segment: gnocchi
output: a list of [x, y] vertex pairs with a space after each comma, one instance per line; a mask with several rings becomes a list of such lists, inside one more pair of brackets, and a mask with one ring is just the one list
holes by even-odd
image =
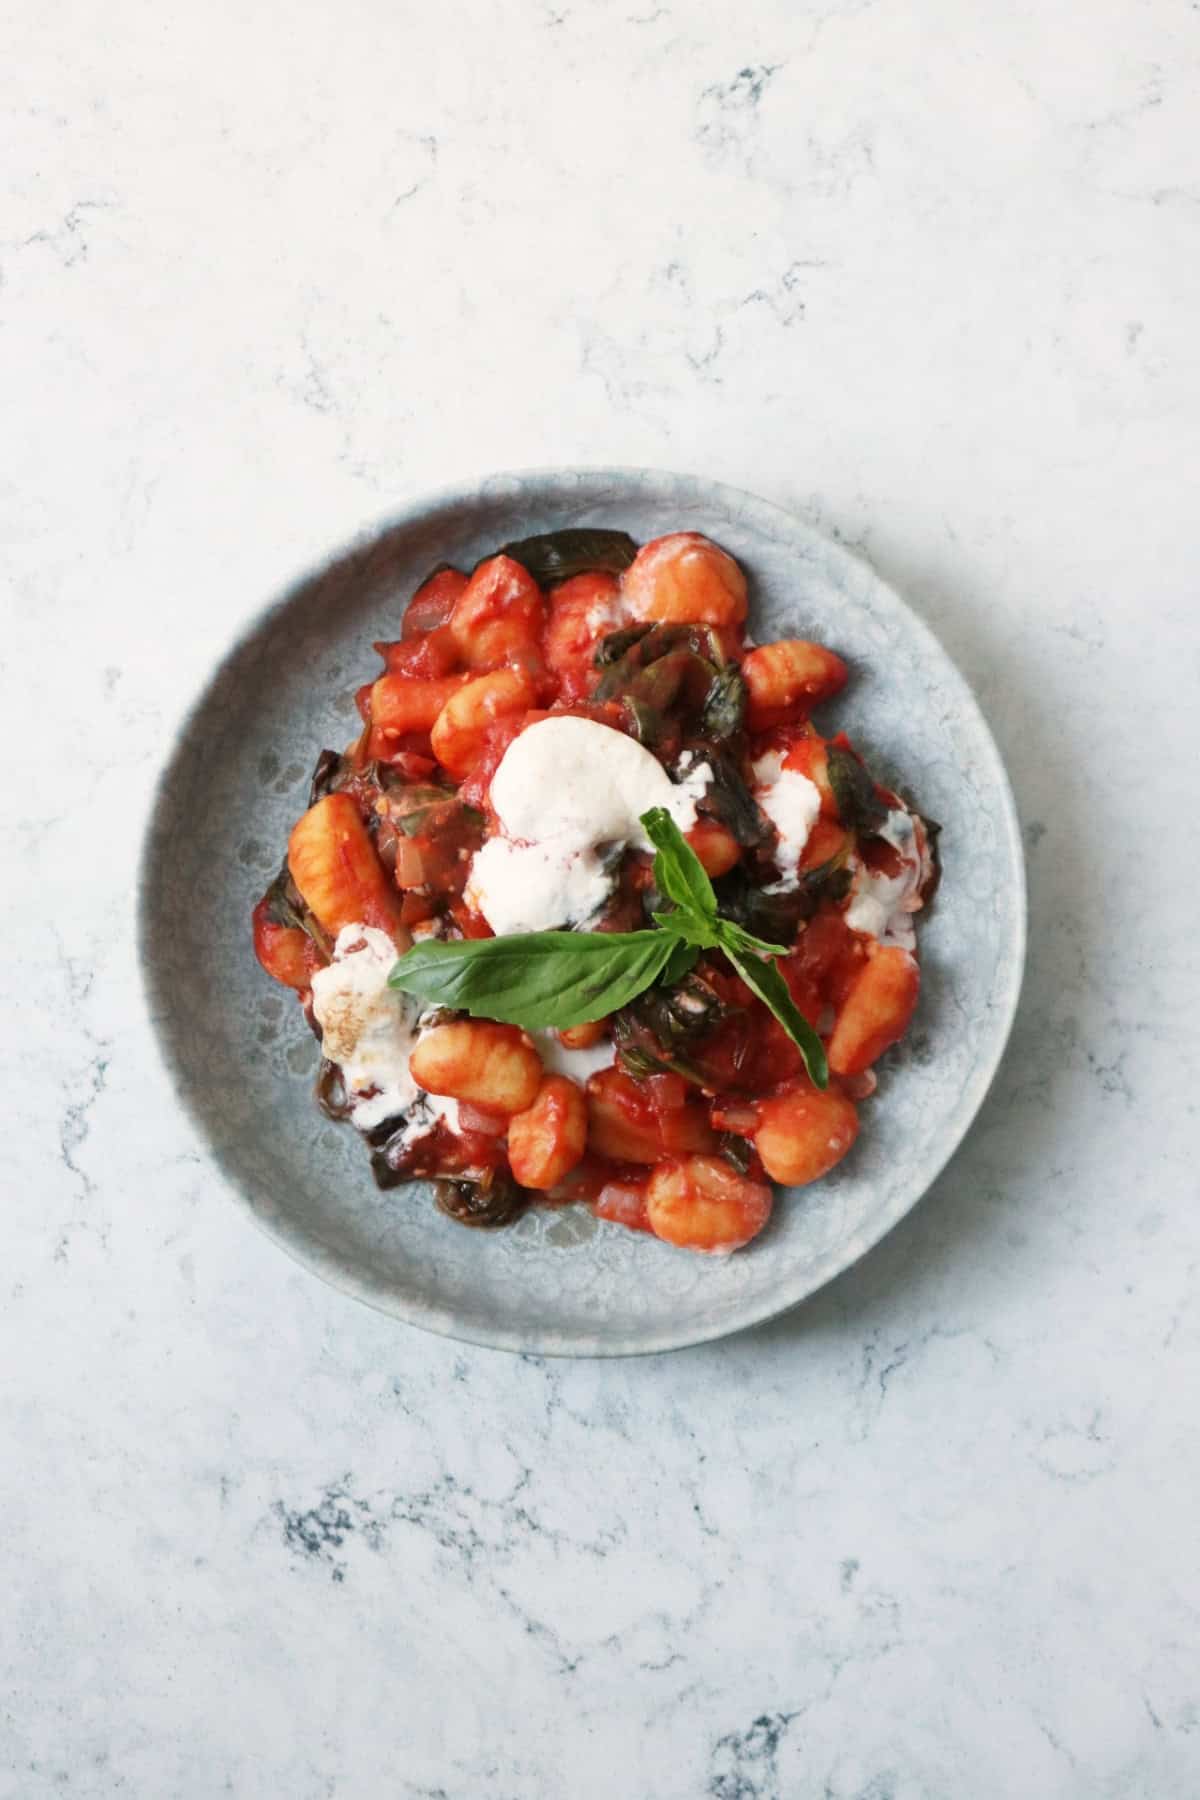
[[615, 1067], [600, 1071], [589, 1079], [587, 1091], [589, 1145], [597, 1154], [617, 1162], [655, 1164], [665, 1155], [715, 1149], [716, 1139], [700, 1104], [689, 1098], [679, 1098], [666, 1107], [655, 1103], [627, 1073]]
[[370, 715], [372, 726], [386, 738], [412, 733], [430, 732], [449, 700], [471, 679], [466, 673], [435, 678], [423, 678], [401, 673], [388, 673], [375, 682], [370, 693]]
[[692, 1155], [659, 1163], [652, 1174], [645, 1192], [646, 1219], [654, 1235], [675, 1245], [709, 1254], [726, 1254], [745, 1245], [764, 1228], [772, 1211], [771, 1187], [740, 1174], [719, 1156]]
[[535, 689], [528, 674], [519, 669], [498, 669], [470, 680], [448, 696], [431, 726], [431, 746], [439, 762], [454, 775], [466, 776], [484, 748], [489, 728], [500, 721], [529, 709], [535, 697]]
[[747, 586], [744, 574], [734, 559], [709, 539], [696, 532], [678, 532], [661, 537], [643, 546], [622, 579], [622, 594], [633, 618], [649, 621], [700, 623], [720, 627], [741, 625], [747, 613]]
[[756, 647], [743, 658], [741, 667], [748, 694], [748, 722], [752, 730], [764, 730], [791, 719], [805, 717], [817, 704], [838, 694], [848, 679], [848, 668], [841, 658], [823, 646], [804, 640], [792, 639]]
[[553, 1188], [581, 1161], [586, 1147], [588, 1124], [587, 1106], [582, 1090], [566, 1076], [548, 1075], [543, 1078], [531, 1107], [514, 1115], [509, 1123], [507, 1144], [509, 1161], [514, 1177], [524, 1187], [541, 1190]]
[[464, 663], [470, 668], [482, 670], [497, 666], [535, 644], [543, 625], [544, 607], [540, 589], [524, 567], [503, 553], [480, 564], [457, 599], [448, 622]]
[[410, 1056], [410, 1069], [415, 1081], [429, 1092], [467, 1102], [490, 1111], [516, 1115], [535, 1104], [542, 1076], [542, 1062], [527, 1035], [514, 1026], [479, 1020], [457, 1020], [434, 1026], [421, 1034]]
[[920, 974], [916, 960], [907, 949], [896, 946], [880, 946], [869, 956], [840, 1007], [828, 1048], [830, 1067], [840, 1075], [861, 1074], [903, 1036], [911, 1020], [919, 996]]
[[347, 925], [361, 923], [381, 929], [398, 939], [402, 931], [400, 897], [382, 865], [355, 801], [346, 793], [335, 793], [323, 797], [295, 824], [288, 842], [288, 865], [292, 879], [306, 905], [326, 933], [333, 938]]
[[765, 1172], [774, 1180], [786, 1186], [804, 1186], [826, 1174], [849, 1152], [858, 1134], [858, 1115], [853, 1103], [834, 1087], [822, 1092], [808, 1088], [765, 1102], [753, 1140]]

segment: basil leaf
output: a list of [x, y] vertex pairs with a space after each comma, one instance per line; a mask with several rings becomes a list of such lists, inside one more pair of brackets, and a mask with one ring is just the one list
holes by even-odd
[[434, 941], [417, 944], [394, 965], [388, 984], [438, 1005], [532, 1029], [547, 1027], [562, 1028], [603, 1018], [649, 987], [676, 958], [678, 939], [672, 932], [586, 933], [553, 931], [447, 943]]
[[660, 982], [613, 1015], [608, 1024], [621, 1063], [630, 1073], [642, 1076], [657, 1072], [672, 1072], [699, 1087], [705, 1087], [710, 1072], [704, 1061], [705, 1043], [729, 1017], [742, 1009], [730, 1007], [704, 977], [692, 972], [676, 983]]
[[663, 930], [673, 934], [683, 943], [698, 950], [717, 946], [719, 941], [716, 928], [717, 922], [703, 918], [688, 910], [679, 908], [668, 912], [656, 911], [651, 914], [653, 921]]
[[513, 1223], [529, 1206], [533, 1195], [520, 1187], [507, 1169], [491, 1169], [479, 1174], [464, 1175], [434, 1181], [435, 1201], [439, 1210], [462, 1225], [476, 1228], [493, 1229]]
[[722, 947], [731, 942], [735, 948], [742, 948], [772, 957], [789, 954], [789, 946], [767, 941], [754, 935], [731, 920], [719, 920], [717, 926], [718, 937]]
[[744, 1138], [731, 1132], [723, 1132], [718, 1138], [718, 1153], [739, 1173], [745, 1175], [749, 1173], [753, 1160], [753, 1145]]
[[818, 1035], [796, 1006], [782, 976], [774, 964], [729, 944], [722, 944], [725, 952], [745, 983], [766, 1005], [801, 1051], [809, 1077], [817, 1088], [823, 1090], [828, 1086], [829, 1074], [826, 1053]]
[[[647, 836], [655, 847], [654, 880], [660, 892], [684, 912], [693, 916], [696, 922], [713, 921], [717, 916], [717, 901], [709, 878], [698, 858], [665, 808], [655, 807], [641, 815], [640, 821]], [[681, 935], [688, 935], [682, 928], [684, 922], [680, 920]]]
[[924, 828], [931, 874], [920, 890], [920, 897], [922, 904], [927, 905], [934, 897], [940, 885], [942, 866], [940, 847], [940, 838], [943, 828], [941, 824], [926, 817], [914, 814], [914, 817], [919, 817]]
[[500, 552], [523, 565], [541, 587], [545, 587], [582, 573], [601, 571], [618, 574], [627, 569], [637, 555], [637, 544], [628, 533], [598, 528], [567, 528], [554, 532], [533, 536], [505, 544]]
[[669, 986], [679, 982], [691, 971], [698, 959], [699, 951], [695, 945], [681, 938], [676, 937], [671, 956], [664, 968], [662, 978], [664, 983]]
[[622, 703], [627, 712], [632, 729], [632, 734], [636, 741], [648, 747], [653, 747], [663, 742], [669, 735], [668, 722], [660, 711], [630, 693], [623, 697]]
[[[392, 797], [386, 813], [390, 822], [406, 836], [414, 836], [423, 832], [435, 808], [450, 805], [458, 808], [453, 790], [414, 784], [403, 788]], [[483, 815], [476, 813], [475, 818], [481, 826], [484, 822]], [[469, 809], [462, 807], [461, 812], [465, 814]]]

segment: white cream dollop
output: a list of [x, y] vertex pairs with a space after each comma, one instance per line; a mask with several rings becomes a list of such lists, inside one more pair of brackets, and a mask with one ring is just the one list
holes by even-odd
[[639, 816], [653, 806], [663, 806], [683, 832], [696, 822], [696, 804], [710, 783], [706, 765], [698, 764], [677, 784], [652, 754], [622, 732], [588, 719], [567, 715], [540, 720], [513, 739], [490, 783], [490, 801], [502, 829], [474, 855], [465, 895], [498, 935], [585, 924], [600, 910], [611, 891], [621, 850], [628, 846], [650, 850]]
[[847, 926], [887, 944], [913, 951], [917, 940], [912, 915], [922, 906], [921, 893], [929, 869], [923, 832], [918, 834], [913, 816], [905, 810], [893, 808], [877, 834], [891, 845], [903, 859], [899, 872], [891, 876], [869, 870], [857, 857], [852, 860], [853, 884], [845, 916]]
[[797, 771], [784, 768], [781, 752], [766, 752], [753, 766], [757, 784], [755, 797], [779, 833], [774, 859], [781, 871], [779, 879], [767, 888], [767, 892], [792, 892], [799, 887], [798, 863], [819, 815], [821, 800], [820, 791], [808, 777]]
[[431, 1131], [438, 1117], [444, 1117], [453, 1129], [457, 1124], [456, 1102], [423, 1092], [412, 1077], [409, 1058], [420, 1028], [415, 1002], [402, 992], [389, 988], [386, 981], [397, 959], [396, 947], [384, 931], [352, 923], [338, 934], [331, 963], [312, 976], [313, 1011], [323, 1030], [322, 1053], [341, 1068], [348, 1095], [352, 1100], [351, 1121], [364, 1132], [392, 1117], [407, 1116], [413, 1138]]

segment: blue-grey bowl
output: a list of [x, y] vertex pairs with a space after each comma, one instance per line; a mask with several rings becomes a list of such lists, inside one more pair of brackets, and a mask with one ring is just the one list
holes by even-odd
[[[1024, 957], [1025, 881], [1015, 806], [1000, 757], [971, 692], [928, 629], [864, 563], [773, 504], [707, 479], [638, 469], [523, 472], [421, 498], [260, 612], [214, 671], [181, 728], [158, 790], [141, 871], [141, 949], [149, 1005], [178, 1093], [222, 1174], [262, 1227], [312, 1271], [408, 1323], [480, 1344], [544, 1354], [613, 1355], [663, 1350], [716, 1338], [791, 1307], [860, 1257], [916, 1203], [964, 1136], [993, 1078], [1015, 1013]], [[769, 1229], [745, 1252], [706, 1259], [592, 1218], [584, 1209], [536, 1210], [509, 1231], [467, 1231], [436, 1212], [425, 1186], [378, 1191], [360, 1138], [319, 1114], [310, 1095], [318, 1050], [292, 998], [261, 973], [250, 946], [249, 911], [279, 863], [319, 748], [343, 746], [356, 732], [353, 691], [377, 671], [370, 642], [397, 635], [402, 606], [418, 581], [439, 559], [466, 566], [505, 541], [571, 523], [625, 528], [641, 541], [677, 528], [705, 531], [737, 557], [750, 576], [755, 637], [810, 636], [838, 649], [854, 669], [850, 689], [828, 714], [865, 749], [878, 772], [943, 827], [944, 882], [932, 908], [918, 919], [924, 989], [910, 1037], [879, 1066], [879, 1094], [863, 1107], [861, 1136], [849, 1159], [818, 1185], [781, 1194]]]

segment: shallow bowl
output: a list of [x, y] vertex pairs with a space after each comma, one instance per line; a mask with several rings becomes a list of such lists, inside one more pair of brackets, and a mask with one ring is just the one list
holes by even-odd
[[[927, 627], [864, 563], [775, 505], [701, 477], [620, 469], [516, 473], [418, 500], [258, 614], [212, 674], [182, 727], [159, 785], [141, 871], [141, 950], [150, 1010], [179, 1095], [229, 1184], [272, 1237], [318, 1275], [410, 1324], [480, 1344], [555, 1355], [614, 1355], [663, 1350], [716, 1338], [792, 1307], [865, 1253], [917, 1202], [963, 1137], [993, 1078], [1015, 1012], [1024, 956], [1025, 882], [1015, 805], [1000, 757], [972, 694]], [[727, 1258], [704, 1258], [594, 1219], [585, 1209], [535, 1210], [509, 1231], [466, 1231], [437, 1212], [424, 1185], [378, 1191], [359, 1137], [324, 1120], [310, 1096], [319, 1051], [292, 998], [263, 975], [250, 948], [249, 911], [278, 866], [319, 749], [343, 746], [357, 731], [353, 692], [374, 674], [371, 640], [397, 636], [403, 604], [430, 566], [443, 559], [465, 568], [504, 541], [575, 523], [624, 528], [640, 541], [677, 528], [705, 531], [736, 556], [749, 575], [754, 637], [815, 637], [852, 663], [853, 682], [828, 715], [862, 747], [877, 773], [941, 825], [945, 878], [933, 908], [918, 920], [923, 977], [921, 1003], [909, 1037], [883, 1061], [855, 1150], [824, 1182], [781, 1195], [769, 1228], [748, 1250]]]

